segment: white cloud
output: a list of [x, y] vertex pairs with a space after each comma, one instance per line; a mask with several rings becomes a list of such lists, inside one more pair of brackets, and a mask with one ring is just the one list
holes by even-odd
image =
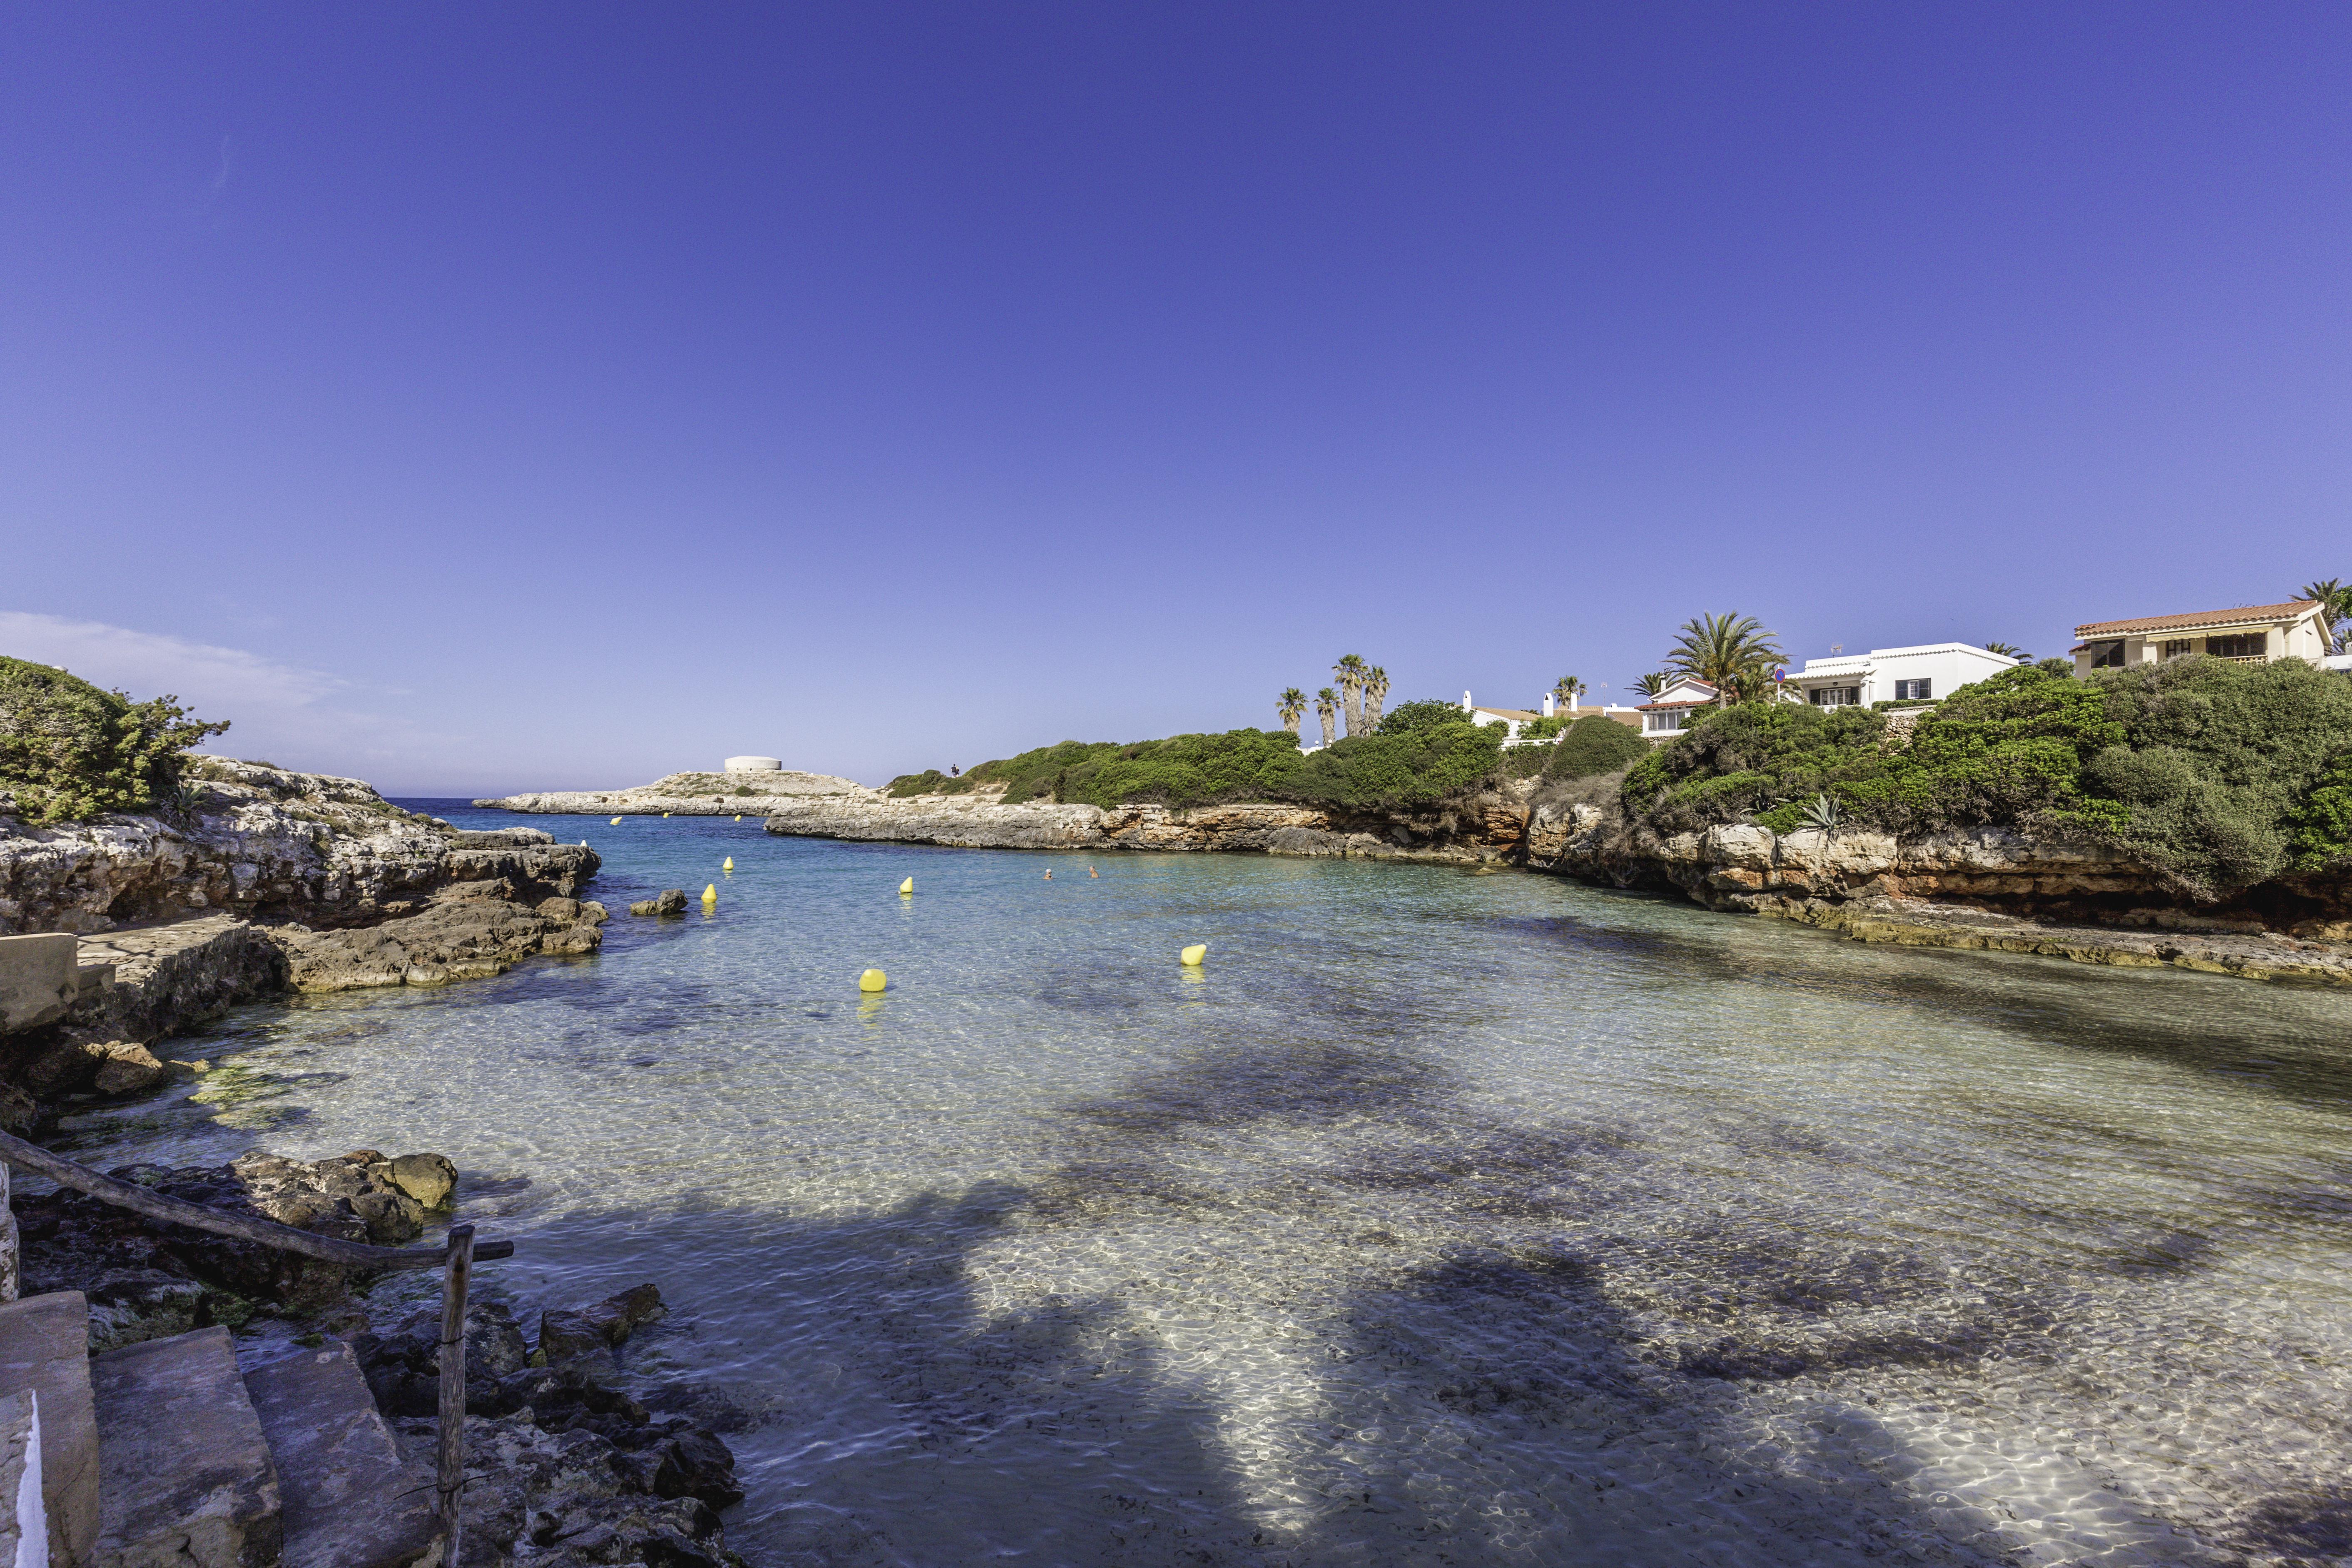
[[234, 728], [205, 749], [224, 754], [265, 759], [296, 768], [345, 774], [430, 741], [408, 721], [353, 709], [352, 683], [327, 672], [284, 664], [250, 652], [94, 622], [34, 613], [0, 610], [0, 654], [62, 668], [97, 685], [125, 690], [134, 700], [173, 693], [200, 720], [229, 719]]

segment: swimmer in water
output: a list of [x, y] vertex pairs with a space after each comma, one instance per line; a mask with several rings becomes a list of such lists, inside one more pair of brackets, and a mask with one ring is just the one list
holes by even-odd
[[1098, 873], [1096, 868], [1090, 866], [1088, 869], [1090, 878], [1098, 878]]
[[1044, 879], [1052, 880], [1053, 874], [1049, 868], [1044, 874]]

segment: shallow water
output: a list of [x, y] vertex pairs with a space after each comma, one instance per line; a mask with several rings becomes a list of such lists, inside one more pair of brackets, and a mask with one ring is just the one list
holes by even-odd
[[[2352, 997], [2183, 973], [1879, 947], [1525, 874], [1219, 856], [1084, 858], [771, 839], [751, 819], [522, 818], [600, 849], [606, 903], [718, 881], [716, 913], [656, 923], [617, 914], [598, 958], [534, 962], [497, 981], [245, 1009], [174, 1051], [219, 1063], [198, 1085], [77, 1124], [101, 1163], [437, 1148], [461, 1166], [464, 1215], [520, 1247], [479, 1277], [530, 1311], [657, 1279], [674, 1314], [629, 1352], [635, 1367], [718, 1382], [764, 1420], [733, 1437], [749, 1494], [729, 1534], [754, 1563], [871, 1564], [1393, 1564], [1940, 1562], [2222, 1563], [2352, 1556]], [[884, 966], [891, 990], [861, 1002], [856, 975]], [[438, 804], [452, 821], [517, 824]]]

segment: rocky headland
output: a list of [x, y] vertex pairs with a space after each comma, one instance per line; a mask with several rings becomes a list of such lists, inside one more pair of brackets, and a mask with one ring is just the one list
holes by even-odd
[[787, 770], [736, 773], [686, 772], [668, 775], [649, 784], [610, 791], [543, 792], [473, 801], [475, 806], [534, 814], [605, 816], [653, 815], [705, 816], [765, 814], [811, 797], [857, 797], [878, 793], [845, 778]]
[[0, 939], [49, 933], [77, 938], [76, 970], [66, 1016], [0, 1035], [0, 1123], [24, 1125], [37, 1103], [81, 1092], [128, 1093], [153, 1085], [170, 1069], [152, 1046], [238, 1003], [277, 993], [432, 984], [497, 974], [528, 955], [591, 953], [600, 946], [604, 907], [576, 897], [601, 866], [594, 851], [528, 828], [470, 833], [392, 805], [362, 782], [217, 759], [199, 759], [190, 767], [181, 804], [166, 813], [104, 816], [87, 823], [35, 827], [0, 807]]

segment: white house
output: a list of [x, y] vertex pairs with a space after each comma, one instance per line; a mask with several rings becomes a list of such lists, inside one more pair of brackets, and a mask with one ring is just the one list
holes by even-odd
[[2283, 604], [2079, 625], [2074, 629], [2080, 641], [2073, 650], [2078, 677], [2095, 669], [2157, 663], [2195, 653], [2253, 665], [2289, 656], [2319, 665], [2328, 657], [2328, 638], [2319, 601], [2301, 600]]
[[1474, 705], [1470, 692], [1465, 689], [1462, 702], [1463, 711], [1472, 723], [1481, 725], [1502, 724], [1506, 726], [1505, 744], [1517, 743], [1523, 727], [1540, 718], [1566, 717], [1572, 721], [1597, 715], [1606, 717], [1632, 727], [1640, 722], [1636, 710], [1621, 705], [1559, 707], [1555, 693], [1546, 693], [1540, 700], [1539, 710], [1511, 710]]
[[2015, 667], [2016, 659], [1972, 645], [1955, 642], [1872, 650], [1864, 654], [1808, 660], [1801, 670], [1787, 675], [1784, 689], [1787, 698], [1822, 707], [1868, 705], [1882, 701], [1940, 700], [1964, 686]]
[[1683, 731], [1702, 710], [1717, 703], [1719, 694], [1714, 686], [1692, 677], [1677, 677], [1651, 700], [1638, 706], [1643, 737], [1654, 742], [1668, 741]]

